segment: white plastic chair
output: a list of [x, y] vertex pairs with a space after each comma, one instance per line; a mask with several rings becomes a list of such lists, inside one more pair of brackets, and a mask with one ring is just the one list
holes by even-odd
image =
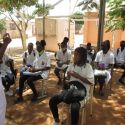
[[[79, 116], [80, 114], [79, 121], [80, 119], [79, 124], [81, 125], [85, 125], [86, 123], [86, 109], [88, 104], [90, 104], [90, 116], [92, 116], [92, 109], [93, 111], [92, 107], [93, 93], [94, 86], [90, 86], [90, 90], [88, 98], [87, 96], [83, 101], [80, 102], [81, 105], [80, 110], [79, 114], [80, 112]], [[63, 109], [66, 109], [67, 112], [68, 110], [67, 115], [66, 125], [70, 125], [70, 105], [63, 103]], [[65, 118], [63, 112], [62, 113], [62, 122], [63, 122]]]
[[49, 78], [50, 70], [49, 71], [48, 78], [44, 79], [41, 79], [37, 82], [40, 82], [41, 89], [39, 93], [38, 99], [39, 99], [43, 98], [47, 96], [47, 92], [46, 89], [47, 91], [46, 82], [47, 82]]

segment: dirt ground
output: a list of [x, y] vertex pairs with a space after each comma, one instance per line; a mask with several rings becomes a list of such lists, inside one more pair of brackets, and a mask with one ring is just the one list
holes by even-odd
[[[51, 125], [53, 119], [51, 114], [50, 111], [48, 103], [51, 96], [56, 93], [60, 90], [58, 86], [57, 85], [57, 79], [54, 74], [53, 71], [54, 67], [53, 65], [50, 74], [50, 76], [47, 82], [46, 81], [47, 91], [47, 97], [43, 99], [36, 101], [38, 102], [32, 103], [30, 101], [30, 97], [31, 95], [27, 92], [24, 97], [24, 102], [19, 104], [14, 105], [14, 101], [15, 97], [16, 96], [10, 97], [7, 96], [7, 104], [6, 121], [6, 125]], [[110, 94], [108, 90], [108, 95], [104, 97], [102, 97], [98, 96], [97, 89], [96, 89], [94, 93], [93, 104], [93, 115], [91, 118], [89, 115], [89, 105], [87, 108], [87, 118], [86, 125], [125, 125], [125, 85], [120, 85], [122, 84], [118, 83], [118, 80], [121, 74], [121, 73], [120, 69], [118, 72], [118, 70], [113, 72], [113, 81], [112, 90]], [[22, 50], [18, 49], [15, 50], [17, 51], [12, 51], [8, 53], [12, 56], [14, 56], [15, 62], [15, 67], [19, 69], [21, 62], [21, 58]], [[16, 85], [18, 86], [18, 81], [19, 75], [18, 73], [18, 77], [16, 81]], [[54, 61], [52, 56], [52, 64], [54, 65], [55, 62]], [[63, 110], [59, 110], [61, 114], [61, 112]], [[39, 89], [39, 85], [37, 88]]]

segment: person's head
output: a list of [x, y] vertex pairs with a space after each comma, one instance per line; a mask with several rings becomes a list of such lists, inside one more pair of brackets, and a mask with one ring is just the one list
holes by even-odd
[[110, 47], [110, 41], [109, 40], [105, 40], [105, 41], [101, 43], [101, 48], [104, 54], [105, 54], [109, 51]]
[[86, 65], [87, 59], [87, 50], [86, 49], [82, 47], [79, 47], [75, 49], [74, 54], [74, 64], [80, 66], [84, 65], [85, 63]]
[[123, 48], [125, 47], [125, 41], [123, 39], [120, 43], [120, 47]]
[[69, 42], [69, 38], [68, 37], [64, 37], [63, 42], [68, 43]]
[[37, 51], [40, 52], [45, 49], [46, 43], [46, 41], [44, 40], [42, 40], [36, 44]]
[[61, 49], [63, 52], [67, 50], [67, 44], [64, 42], [62, 42], [61, 45]]
[[91, 49], [91, 43], [89, 41], [87, 44], [87, 48], [88, 50]]
[[40, 41], [36, 41], [36, 46], [39, 42]]
[[28, 52], [31, 53], [33, 49], [33, 43], [28, 43]]

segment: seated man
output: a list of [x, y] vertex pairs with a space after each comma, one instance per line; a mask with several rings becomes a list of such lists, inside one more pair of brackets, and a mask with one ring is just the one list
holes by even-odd
[[2, 81], [3, 85], [5, 89], [5, 93], [10, 96], [14, 95], [12, 94], [14, 93], [10, 90], [10, 86], [14, 84], [15, 82], [15, 75], [11, 69], [12, 67], [11, 66], [13, 65], [10, 65], [12, 61], [12, 59], [10, 59], [8, 55], [4, 54], [2, 60], [1, 64], [0, 62], [0, 66], [1, 68], [0, 69]]
[[18, 95], [20, 96], [16, 99], [18, 100], [15, 100], [15, 103], [18, 103], [23, 101], [23, 95], [24, 83], [26, 82], [29, 86], [33, 92], [33, 96], [31, 100], [32, 101], [36, 101], [38, 96], [38, 93], [34, 85], [34, 81], [41, 79], [45, 79], [47, 78], [49, 74], [50, 64], [50, 58], [46, 52], [45, 51], [45, 47], [46, 43], [45, 40], [41, 40], [39, 43], [38, 42], [36, 47], [37, 47], [38, 54], [37, 52], [36, 58], [33, 63], [33, 66], [28, 69], [27, 72], [28, 72], [26, 75], [24, 71], [20, 77], [19, 82], [19, 90]]
[[28, 67], [32, 67], [33, 63], [34, 59], [35, 61], [36, 56], [36, 52], [33, 48], [33, 43], [28, 43], [28, 47], [27, 52], [26, 50], [23, 54], [23, 66], [21, 68], [21, 75], [23, 71], [24, 72]]
[[95, 58], [95, 62], [96, 66], [95, 66], [96, 68], [94, 73], [95, 77], [95, 81], [96, 80], [98, 81], [100, 86], [99, 90], [99, 94], [102, 96], [104, 95], [103, 90], [104, 83], [108, 83], [111, 77], [111, 71], [113, 67], [114, 63], [114, 55], [110, 50], [110, 41], [108, 40], [104, 40], [106, 41], [102, 42], [101, 47], [102, 51], [101, 49], [98, 53], [97, 51], [97, 54]]
[[71, 56], [71, 52], [68, 50], [67, 49], [67, 43], [66, 45], [63, 41], [61, 44], [61, 49], [57, 52], [56, 57], [57, 65], [54, 72], [55, 72], [55, 73], [58, 78], [58, 85], [62, 82], [60, 76], [60, 71], [63, 70], [64, 72], [65, 73], [69, 63], [70, 63]]
[[120, 49], [119, 47], [115, 53], [115, 63], [114, 67], [116, 68], [120, 68], [124, 69], [124, 71], [120, 79], [119, 78], [119, 82], [124, 84], [123, 78], [125, 77], [125, 41], [121, 41], [120, 44]]

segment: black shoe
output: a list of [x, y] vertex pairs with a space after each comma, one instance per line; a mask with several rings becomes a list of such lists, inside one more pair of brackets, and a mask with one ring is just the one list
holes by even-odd
[[24, 101], [22, 97], [18, 97], [14, 102], [16, 104], [20, 103]]
[[32, 99], [31, 97], [31, 102], [36, 102], [38, 98], [38, 93], [37, 95], [33, 95]]
[[125, 84], [123, 80], [120, 78], [119, 81], [121, 84]]

